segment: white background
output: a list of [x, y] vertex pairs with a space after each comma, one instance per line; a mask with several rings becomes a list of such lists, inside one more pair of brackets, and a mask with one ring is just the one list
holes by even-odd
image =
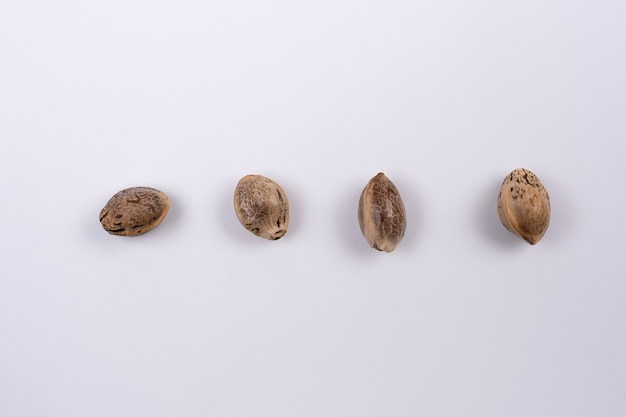
[[[626, 98], [626, 4], [623, 0], [429, 1], [237, 1], [2, 1], [0, 8], [0, 259], [0, 417], [246, 416], [617, 417], [626, 416], [626, 203], [623, 181]], [[533, 169], [551, 194], [552, 222], [543, 240], [533, 247], [504, 230], [496, 216], [495, 201], [502, 179], [517, 166]], [[231, 198], [238, 179], [249, 173], [265, 174], [283, 186], [291, 202], [291, 223], [286, 237], [272, 243], [253, 236], [236, 221]], [[369, 179], [381, 170], [396, 184], [404, 200], [409, 224], [405, 238], [391, 255], [368, 248], [355, 217], [359, 194]], [[170, 196], [171, 210], [158, 229], [134, 239], [108, 235], [97, 222], [100, 209], [117, 190], [140, 185], [159, 188]]]

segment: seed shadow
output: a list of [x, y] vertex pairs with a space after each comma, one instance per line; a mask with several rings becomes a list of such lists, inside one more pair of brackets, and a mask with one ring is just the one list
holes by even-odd
[[499, 219], [497, 211], [497, 197], [499, 193], [501, 185], [501, 181], [494, 181], [485, 187], [477, 198], [477, 202], [474, 213], [474, 223], [480, 235], [489, 243], [499, 248], [506, 250], [514, 250], [524, 243], [521, 239], [510, 232], [503, 226]]
[[418, 237], [423, 229], [423, 222], [422, 207], [419, 203], [420, 199], [415, 187], [411, 185], [411, 181], [401, 176], [395, 180], [391, 179], [401, 196], [405, 207], [406, 217], [406, 231], [402, 240], [398, 245], [395, 251], [402, 251], [413, 252], [415, 248], [419, 243]]
[[573, 197], [573, 191], [567, 188], [566, 184], [557, 184], [556, 187], [551, 184], [546, 187], [550, 197], [551, 213], [550, 223], [542, 241], [546, 240], [555, 243], [565, 243], [571, 240], [573, 232], [575, 234], [575, 225], [579, 222], [575, 221], [578, 216], [578, 210], [580, 206]]
[[363, 236], [360, 229], [357, 216], [359, 199], [363, 188], [366, 183], [358, 184], [356, 183], [348, 184], [344, 188], [352, 191], [343, 194], [344, 198], [338, 200], [337, 206], [334, 210], [338, 215], [334, 217], [335, 221], [334, 230], [338, 231], [340, 241], [347, 250], [354, 256], [363, 260], [371, 260], [373, 252], [379, 252], [371, 248]]

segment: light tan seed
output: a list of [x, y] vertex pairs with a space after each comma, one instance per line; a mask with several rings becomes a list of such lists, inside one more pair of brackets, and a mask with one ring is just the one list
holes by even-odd
[[358, 220], [363, 235], [371, 247], [381, 251], [390, 252], [394, 250], [403, 237], [406, 229], [406, 215], [404, 205], [400, 195], [396, 187], [383, 173], [379, 173], [369, 181], [361, 194], [358, 209]]
[[169, 209], [169, 203], [166, 194], [156, 189], [147, 187], [133, 187], [118, 192], [108, 201], [100, 213], [100, 221], [104, 229], [110, 234], [122, 236], [135, 236], [143, 234], [157, 227], [165, 217]]
[[234, 207], [236, 215], [239, 221], [247, 230], [260, 237], [271, 240], [277, 240], [286, 234], [289, 221], [289, 205], [286, 193], [277, 183], [270, 179], [260, 175], [246, 175], [237, 184], [234, 194]]
[[522, 238], [531, 245], [535, 245], [544, 235], [549, 225], [551, 209], [548, 193], [536, 175], [529, 170], [521, 168], [513, 170], [504, 180], [497, 201], [497, 209], [500, 220], [507, 230]]

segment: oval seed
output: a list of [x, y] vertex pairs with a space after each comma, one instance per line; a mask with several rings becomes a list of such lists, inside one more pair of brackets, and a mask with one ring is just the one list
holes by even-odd
[[529, 170], [521, 168], [513, 170], [504, 180], [497, 201], [497, 209], [500, 220], [507, 230], [520, 237], [530, 244], [535, 245], [544, 235], [549, 225], [551, 209], [548, 193], [536, 175]]
[[157, 227], [165, 217], [169, 209], [169, 203], [166, 194], [156, 189], [147, 187], [133, 187], [118, 192], [108, 201], [100, 213], [100, 221], [103, 228], [110, 234], [122, 236], [135, 236], [143, 234]]
[[404, 235], [406, 228], [406, 215], [404, 205], [400, 195], [396, 187], [383, 173], [379, 173], [369, 181], [361, 194], [358, 209], [358, 220], [363, 235], [371, 247], [378, 250], [388, 252], [393, 251]]
[[236, 215], [239, 221], [247, 230], [260, 237], [271, 240], [279, 240], [287, 231], [289, 219], [289, 205], [286, 193], [277, 183], [270, 179], [260, 175], [246, 175], [237, 184], [234, 194], [234, 206]]

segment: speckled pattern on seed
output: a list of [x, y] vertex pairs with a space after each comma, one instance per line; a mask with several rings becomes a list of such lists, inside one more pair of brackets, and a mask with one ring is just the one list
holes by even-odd
[[548, 192], [535, 174], [528, 169], [520, 168], [513, 170], [504, 180], [497, 201], [497, 209], [500, 220], [506, 229], [520, 237], [530, 244], [535, 245], [544, 235], [549, 225], [551, 210]]
[[358, 210], [358, 220], [363, 235], [371, 247], [380, 251], [390, 252], [394, 250], [403, 237], [406, 229], [406, 215], [404, 205], [400, 195], [396, 187], [383, 173], [379, 173], [369, 181], [360, 196]]
[[110, 234], [122, 236], [137, 236], [145, 233], [157, 227], [165, 217], [169, 209], [169, 203], [166, 194], [156, 189], [148, 187], [133, 187], [118, 192], [108, 201], [100, 213], [100, 221], [103, 228]]
[[281, 186], [269, 178], [259, 175], [246, 175], [237, 184], [234, 194], [234, 207], [238, 220], [247, 230], [260, 237], [271, 240], [278, 240], [286, 234], [289, 221], [289, 205], [287, 196]]

